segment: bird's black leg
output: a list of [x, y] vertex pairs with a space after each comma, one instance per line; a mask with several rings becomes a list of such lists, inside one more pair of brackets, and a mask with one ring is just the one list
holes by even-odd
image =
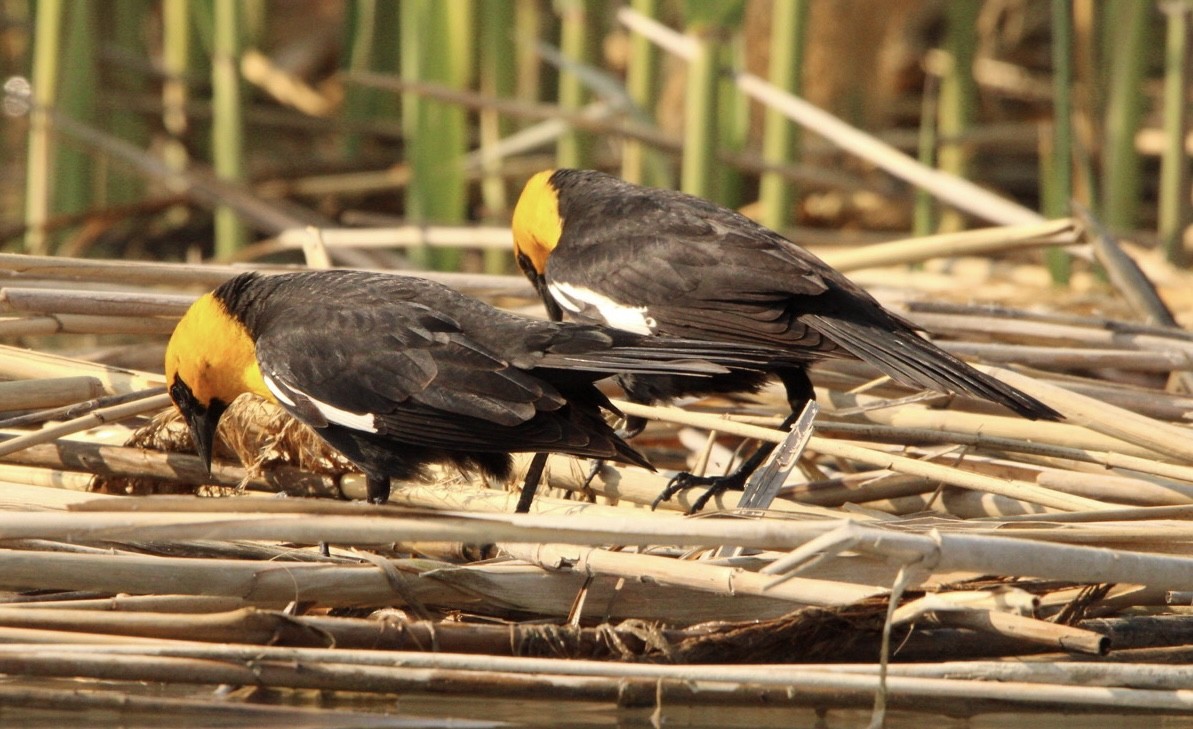
[[390, 480], [388, 475], [384, 475], [366, 474], [366, 493], [368, 502], [374, 504], [383, 504], [387, 502], [390, 494]]
[[[637, 436], [644, 430], [647, 423], [647, 419], [637, 416], [626, 416], [623, 426], [617, 430], [617, 435], [623, 440], [629, 440]], [[592, 461], [590, 469], [582, 485], [583, 490], [589, 489], [593, 480], [601, 473], [606, 463], [606, 459], [597, 459]]]
[[[751, 475], [773, 452], [778, 444], [764, 442], [736, 470], [723, 476], [696, 476], [687, 472], [681, 472], [671, 479], [667, 486], [652, 504], [652, 510], [682, 490], [695, 487], [707, 487], [706, 491], [693, 503], [688, 513], [693, 514], [703, 509], [711, 499], [727, 490], [742, 490]], [[793, 411], [780, 425], [780, 430], [790, 430], [806, 402], [814, 399], [814, 389], [803, 368], [793, 368], [777, 372], [785, 386], [788, 401]]]
[[[728, 490], [743, 490], [748, 479], [753, 473], [773, 452], [778, 444], [774, 443], [762, 443], [734, 472], [721, 476], [697, 476], [687, 472], [680, 472], [670, 480], [667, 486], [652, 503], [652, 509], [681, 491], [690, 488], [706, 486], [706, 491], [693, 503], [688, 513], [693, 514], [702, 510], [713, 497]], [[779, 426], [781, 430], [789, 430], [798, 416], [793, 412]]]
[[515, 509], [515, 513], [528, 513], [542, 476], [548, 453], [536, 453], [532, 459], [525, 477], [520, 497]]
[[[388, 475], [366, 474], [366, 499], [368, 503], [381, 505], [387, 502], [390, 492], [390, 480]], [[319, 541], [320, 555], [326, 558], [330, 557], [330, 544], [325, 541]]]

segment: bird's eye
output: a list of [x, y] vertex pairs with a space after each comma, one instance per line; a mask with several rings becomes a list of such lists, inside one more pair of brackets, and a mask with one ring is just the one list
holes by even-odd
[[191, 389], [184, 381], [179, 378], [175, 378], [169, 389], [169, 394], [176, 405], [182, 410], [201, 413], [206, 409], [195, 397]]
[[516, 250], [516, 262], [521, 270], [525, 273], [532, 273], [536, 272], [534, 265], [528, 256], [520, 250]]

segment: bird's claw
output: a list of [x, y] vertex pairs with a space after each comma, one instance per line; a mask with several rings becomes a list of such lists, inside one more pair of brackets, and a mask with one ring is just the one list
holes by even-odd
[[670, 500], [673, 496], [682, 491], [691, 488], [707, 487], [705, 492], [696, 499], [686, 513], [690, 515], [700, 512], [708, 503], [711, 499], [727, 490], [743, 490], [747, 475], [739, 471], [723, 476], [697, 476], [687, 472], [681, 472], [672, 477], [667, 486], [651, 504], [652, 510], [656, 509], [660, 503]]
[[605, 459], [595, 459], [591, 461], [590, 469], [581, 485], [581, 490], [585, 493], [592, 493], [592, 483], [602, 472], [606, 464]]

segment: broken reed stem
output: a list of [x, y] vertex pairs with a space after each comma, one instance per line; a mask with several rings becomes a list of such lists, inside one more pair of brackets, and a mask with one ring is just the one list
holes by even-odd
[[[119, 394], [105, 395], [101, 386], [95, 378], [87, 378], [96, 384], [99, 396], [77, 400], [65, 400], [66, 404], [28, 412], [8, 417], [0, 418], [0, 428], [18, 428], [39, 425], [48, 421], [76, 417], [102, 408], [138, 400], [163, 392], [165, 388], [159, 387]], [[17, 383], [34, 390], [39, 389], [37, 383], [46, 382], [42, 380], [25, 380]]]
[[922, 627], [936, 626], [962, 628], [1009, 637], [1058, 650], [1100, 656], [1106, 655], [1110, 648], [1110, 641], [1107, 637], [1092, 631], [992, 610], [956, 610], [952, 611], [935, 611], [919, 618], [915, 622]]
[[971, 359], [978, 359], [993, 364], [1004, 363], [1036, 368], [1092, 370], [1110, 368], [1144, 372], [1169, 372], [1189, 366], [1187, 357], [1175, 351], [1144, 351], [1129, 349], [1098, 349], [1071, 347], [1022, 345], [984, 342], [959, 342], [948, 341], [939, 343], [942, 348], [955, 355]]
[[9, 483], [33, 487], [50, 492], [59, 491], [90, 492], [94, 484], [94, 476], [89, 473], [56, 470], [6, 464], [0, 464], [0, 479]]
[[[328, 248], [345, 247], [370, 248], [415, 248], [420, 246], [509, 250], [511, 243], [511, 233], [509, 227], [487, 226], [446, 226], [411, 225], [399, 227], [340, 228], [322, 228], [317, 230]], [[311, 234], [307, 228], [282, 231], [277, 237], [278, 244], [285, 249], [301, 249], [305, 240], [309, 239]]]
[[[341, 648], [218, 645], [182, 640], [145, 643], [129, 639], [98, 646], [63, 643], [54, 648], [65, 653], [78, 651], [110, 656], [139, 655], [225, 662], [261, 660], [301, 664], [327, 662], [344, 665], [534, 674], [557, 674], [608, 678], [637, 677], [683, 681], [725, 680], [783, 684], [794, 676], [828, 674], [878, 675], [878, 664], [758, 664], [666, 665], [536, 657], [476, 655], [462, 653], [419, 651], [384, 651]], [[951, 678], [996, 683], [1004, 681], [1085, 686], [1133, 686], [1152, 689], [1183, 688], [1193, 679], [1192, 667], [1148, 664], [985, 661], [980, 660], [933, 663], [892, 663], [887, 667], [891, 677]], [[0, 651], [12, 654], [43, 649], [43, 644], [27, 645], [0, 645]]]

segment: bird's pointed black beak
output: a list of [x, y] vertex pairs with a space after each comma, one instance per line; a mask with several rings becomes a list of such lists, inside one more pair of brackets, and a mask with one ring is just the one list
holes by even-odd
[[216, 432], [220, 419], [227, 408], [226, 404], [218, 400], [213, 400], [205, 406], [196, 399], [189, 387], [181, 379], [176, 379], [169, 389], [172, 398], [187, 422], [193, 444], [202, 463], [210, 474]]
[[558, 322], [563, 320], [563, 311], [548, 288], [545, 276], [541, 274], [535, 273], [532, 279], [534, 285], [544, 303], [546, 310], [551, 321]]
[[194, 446], [205, 467], [210, 475], [215, 437], [219, 421], [226, 407], [217, 401], [200, 412], [191, 412], [186, 415]]
[[517, 262], [520, 268], [533, 285], [543, 302], [551, 321], [563, 321], [563, 311], [552, 295], [548, 287], [545, 275], [536, 270], [532, 261], [519, 250], [516, 255]]

